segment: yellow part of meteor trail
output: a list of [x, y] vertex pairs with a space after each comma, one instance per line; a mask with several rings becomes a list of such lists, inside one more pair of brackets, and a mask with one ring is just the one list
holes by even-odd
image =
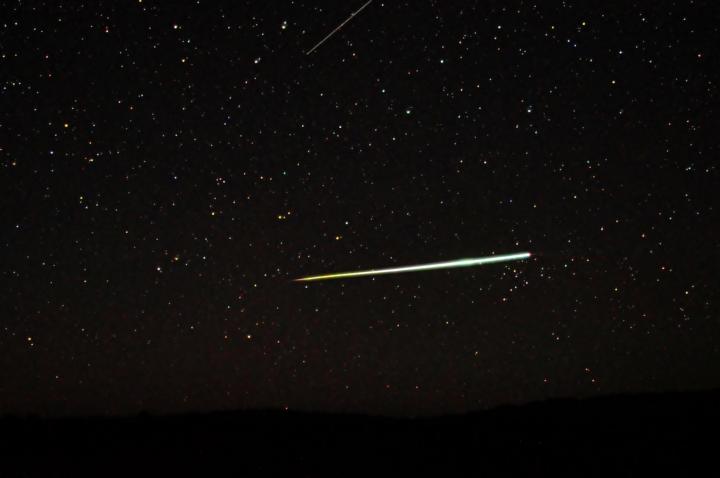
[[477, 258], [471, 258], [440, 262], [419, 265], [360, 271], [329, 274], [304, 277], [293, 280], [299, 282], [306, 282], [336, 279], [399, 273], [418, 271], [432, 270], [474, 266], [493, 263], [521, 260], [529, 258], [532, 254], [526, 251], [521, 253], [489, 256]]

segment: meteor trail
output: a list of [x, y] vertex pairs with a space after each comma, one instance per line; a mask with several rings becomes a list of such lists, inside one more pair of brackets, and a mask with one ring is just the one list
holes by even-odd
[[306, 52], [306, 55], [309, 55], [326, 41], [334, 34], [339, 30], [355, 16], [368, 6], [374, 0], [368, 0], [365, 4], [360, 7], [357, 11], [353, 12], [350, 16], [327, 35], [314, 46]]
[[295, 279], [293, 280], [297, 282], [305, 282], [365, 276], [371, 276], [385, 274], [391, 274], [416, 271], [432, 270], [474, 266], [479, 265], [526, 259], [530, 257], [532, 253], [526, 252], [520, 253], [489, 256], [477, 258], [472, 258], [441, 262], [410, 266], [380, 269], [375, 269], [363, 271], [349, 272], [312, 276]]

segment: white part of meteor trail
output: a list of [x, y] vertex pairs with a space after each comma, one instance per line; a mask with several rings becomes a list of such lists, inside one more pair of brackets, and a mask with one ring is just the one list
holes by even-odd
[[528, 259], [532, 254], [528, 252], [489, 256], [478, 258], [463, 259], [410, 266], [381, 269], [375, 269], [363, 271], [339, 273], [311, 276], [295, 279], [295, 281], [303, 282], [323, 280], [389, 274], [419, 271], [443, 269], [474, 266], [486, 264]]
[[354, 17], [358, 14], [370, 4], [374, 0], [369, 0], [357, 10], [350, 15], [347, 19], [340, 24], [312, 48], [306, 52], [306, 55], [309, 55], [326, 41], [339, 30]]

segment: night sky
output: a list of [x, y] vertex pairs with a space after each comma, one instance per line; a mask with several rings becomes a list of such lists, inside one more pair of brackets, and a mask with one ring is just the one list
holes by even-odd
[[[718, 172], [720, 13], [712, 1], [583, 2], [471, 1], [373, 2], [310, 55], [309, 50], [364, 2], [197, 1], [184, 3], [137, 0], [92, 2], [3, 2], [0, 13], [0, 413], [113, 414], [267, 408], [397, 414], [451, 413], [551, 398], [720, 387]], [[291, 280], [308, 275], [405, 265], [531, 251], [530, 260], [466, 268], [306, 283]]]

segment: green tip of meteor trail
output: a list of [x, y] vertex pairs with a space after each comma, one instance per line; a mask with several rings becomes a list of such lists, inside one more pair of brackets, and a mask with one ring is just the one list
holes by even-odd
[[447, 269], [451, 268], [466, 267], [495, 263], [527, 259], [531, 256], [531, 252], [522, 252], [522, 253], [488, 256], [477, 258], [472, 258], [410, 266], [380, 269], [374, 269], [362, 271], [348, 272], [311, 276], [294, 279], [297, 282], [305, 282], [368, 276], [430, 270]]

